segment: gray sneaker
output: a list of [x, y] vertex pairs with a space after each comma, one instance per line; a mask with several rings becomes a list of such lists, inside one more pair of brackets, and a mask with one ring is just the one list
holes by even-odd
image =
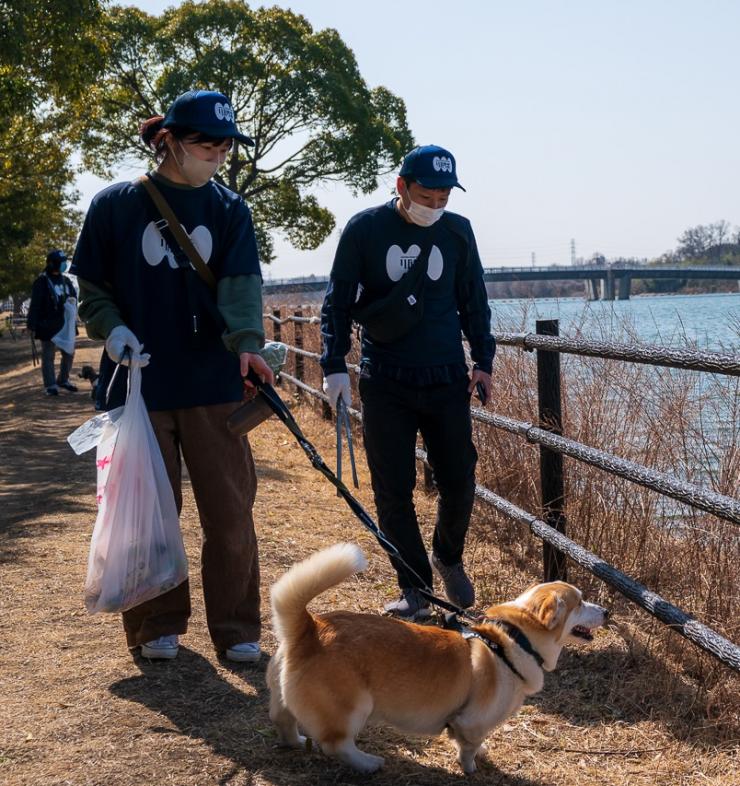
[[258, 642], [243, 642], [226, 649], [225, 654], [226, 659], [233, 662], [256, 662], [260, 660], [262, 653]]
[[177, 655], [179, 647], [179, 642], [178, 635], [175, 634], [171, 635], [165, 635], [141, 645], [141, 657], [149, 659], [174, 659]]
[[384, 606], [384, 611], [390, 615], [408, 621], [414, 621], [429, 618], [431, 614], [430, 604], [418, 590], [414, 588], [407, 588], [402, 590], [400, 598], [396, 601], [389, 603]]
[[475, 593], [474, 588], [463, 567], [462, 561], [450, 566], [444, 565], [436, 554], [432, 554], [431, 563], [433, 568], [442, 580], [444, 584], [447, 597], [454, 604], [462, 608], [469, 608], [475, 604]]

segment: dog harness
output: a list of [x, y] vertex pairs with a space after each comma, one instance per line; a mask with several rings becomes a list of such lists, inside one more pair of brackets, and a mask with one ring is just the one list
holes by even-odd
[[514, 675], [524, 682], [524, 678], [511, 661], [506, 654], [502, 646], [498, 643], [491, 640], [472, 630], [463, 628], [461, 632], [464, 639], [477, 639], [481, 641], [497, 656], [507, 665]]
[[[497, 642], [491, 640], [463, 624], [455, 614], [446, 614], [443, 623], [445, 628], [459, 632], [466, 639], [478, 639], [484, 643], [494, 655], [500, 658], [517, 677], [524, 682], [524, 678], [508, 657], [502, 645]], [[503, 629], [506, 634], [522, 649], [528, 654], [532, 656], [541, 668], [545, 659], [536, 651], [529, 640], [520, 629], [508, 621], [483, 617], [484, 621], [495, 625]]]
[[503, 629], [506, 634], [510, 636], [519, 647], [534, 658], [538, 665], [542, 668], [544, 660], [540, 654], [535, 649], [524, 633], [516, 626], [506, 620], [485, 618], [485, 620]]

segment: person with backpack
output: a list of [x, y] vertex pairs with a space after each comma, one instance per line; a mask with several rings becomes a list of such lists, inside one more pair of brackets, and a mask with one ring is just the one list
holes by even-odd
[[[69, 379], [74, 357], [74, 345], [76, 332], [77, 292], [71, 279], [64, 275], [68, 265], [67, 257], [60, 249], [54, 249], [47, 254], [45, 269], [34, 282], [27, 317], [27, 327], [33, 340], [38, 339], [41, 343], [41, 372], [46, 395], [52, 397], [59, 396], [59, 387], [75, 393], [79, 389]], [[55, 355], [58, 348], [61, 356], [58, 375], [55, 372]]]
[[[399, 599], [385, 606], [387, 612], [410, 621], [430, 615], [430, 605], [417, 588], [432, 585], [432, 569], [442, 578], [448, 599], [460, 607], [473, 606], [475, 594], [462, 562], [465, 539], [473, 506], [477, 455], [472, 439], [470, 396], [476, 389], [483, 402], [490, 397], [492, 364], [495, 347], [482, 267], [470, 221], [445, 209], [453, 187], [460, 188], [453, 154], [437, 145], [416, 147], [405, 157], [396, 184], [398, 196], [387, 203], [356, 214], [346, 226], [339, 241], [321, 314], [323, 386], [334, 408], [340, 396], [348, 407], [353, 399], [345, 358], [349, 350], [352, 321], [362, 325], [359, 391], [362, 404], [363, 435], [380, 527], [413, 572], [392, 558], [401, 591]], [[440, 497], [432, 544], [431, 563], [421, 536], [413, 502], [416, 473], [416, 441], [421, 433]], [[473, 367], [469, 371], [461, 335], [468, 339]]]
[[[242, 197], [212, 179], [236, 144], [251, 146], [253, 141], [238, 130], [229, 98], [215, 91], [191, 90], [176, 98], [164, 116], [150, 117], [140, 128], [141, 140], [152, 151], [156, 166], [143, 177], [110, 186], [96, 195], [90, 205], [73, 259], [81, 290], [80, 314], [91, 337], [104, 340], [106, 353], [111, 362], [142, 365], [142, 392], [180, 512], [182, 460], [186, 463], [203, 530], [201, 569], [208, 631], [217, 652], [233, 662], [257, 661], [260, 657], [260, 574], [252, 509], [256, 490], [255, 466], [247, 439], [230, 433], [226, 419], [244, 401], [246, 377], [251, 368], [262, 380], [273, 383], [273, 373], [259, 353], [265, 341], [262, 320], [262, 280], [251, 213]], [[147, 658], [172, 659], [178, 654], [179, 636], [186, 633], [191, 609], [189, 582], [122, 614], [128, 647]]]

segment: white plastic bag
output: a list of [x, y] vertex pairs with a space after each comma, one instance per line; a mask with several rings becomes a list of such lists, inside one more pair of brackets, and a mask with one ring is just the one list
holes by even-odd
[[[81, 455], [94, 447], [98, 446], [105, 437], [109, 425], [115, 425], [125, 410], [122, 406], [97, 415], [85, 422], [67, 437], [68, 442], [77, 455]], [[112, 433], [117, 433], [117, 427]]]
[[129, 372], [129, 390], [125, 406], [119, 418], [102, 423], [97, 450], [97, 497], [99, 508], [92, 536], [84, 591], [86, 609], [91, 613], [124, 611], [171, 590], [187, 578], [187, 564], [174, 497], [162, 458], [141, 393], [141, 368], [134, 366]]
[[77, 302], [76, 298], [68, 297], [64, 304], [64, 323], [60, 331], [51, 338], [52, 342], [63, 351], [70, 355], [74, 354], [76, 333]]

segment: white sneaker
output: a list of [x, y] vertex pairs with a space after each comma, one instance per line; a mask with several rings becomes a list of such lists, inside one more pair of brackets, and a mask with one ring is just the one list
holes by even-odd
[[234, 645], [226, 650], [225, 656], [227, 660], [235, 662], [258, 662], [262, 653], [258, 642], [243, 642]]
[[175, 634], [171, 635], [165, 635], [141, 645], [141, 656], [150, 659], [173, 659], [177, 656], [179, 647], [178, 640], [178, 635]]

